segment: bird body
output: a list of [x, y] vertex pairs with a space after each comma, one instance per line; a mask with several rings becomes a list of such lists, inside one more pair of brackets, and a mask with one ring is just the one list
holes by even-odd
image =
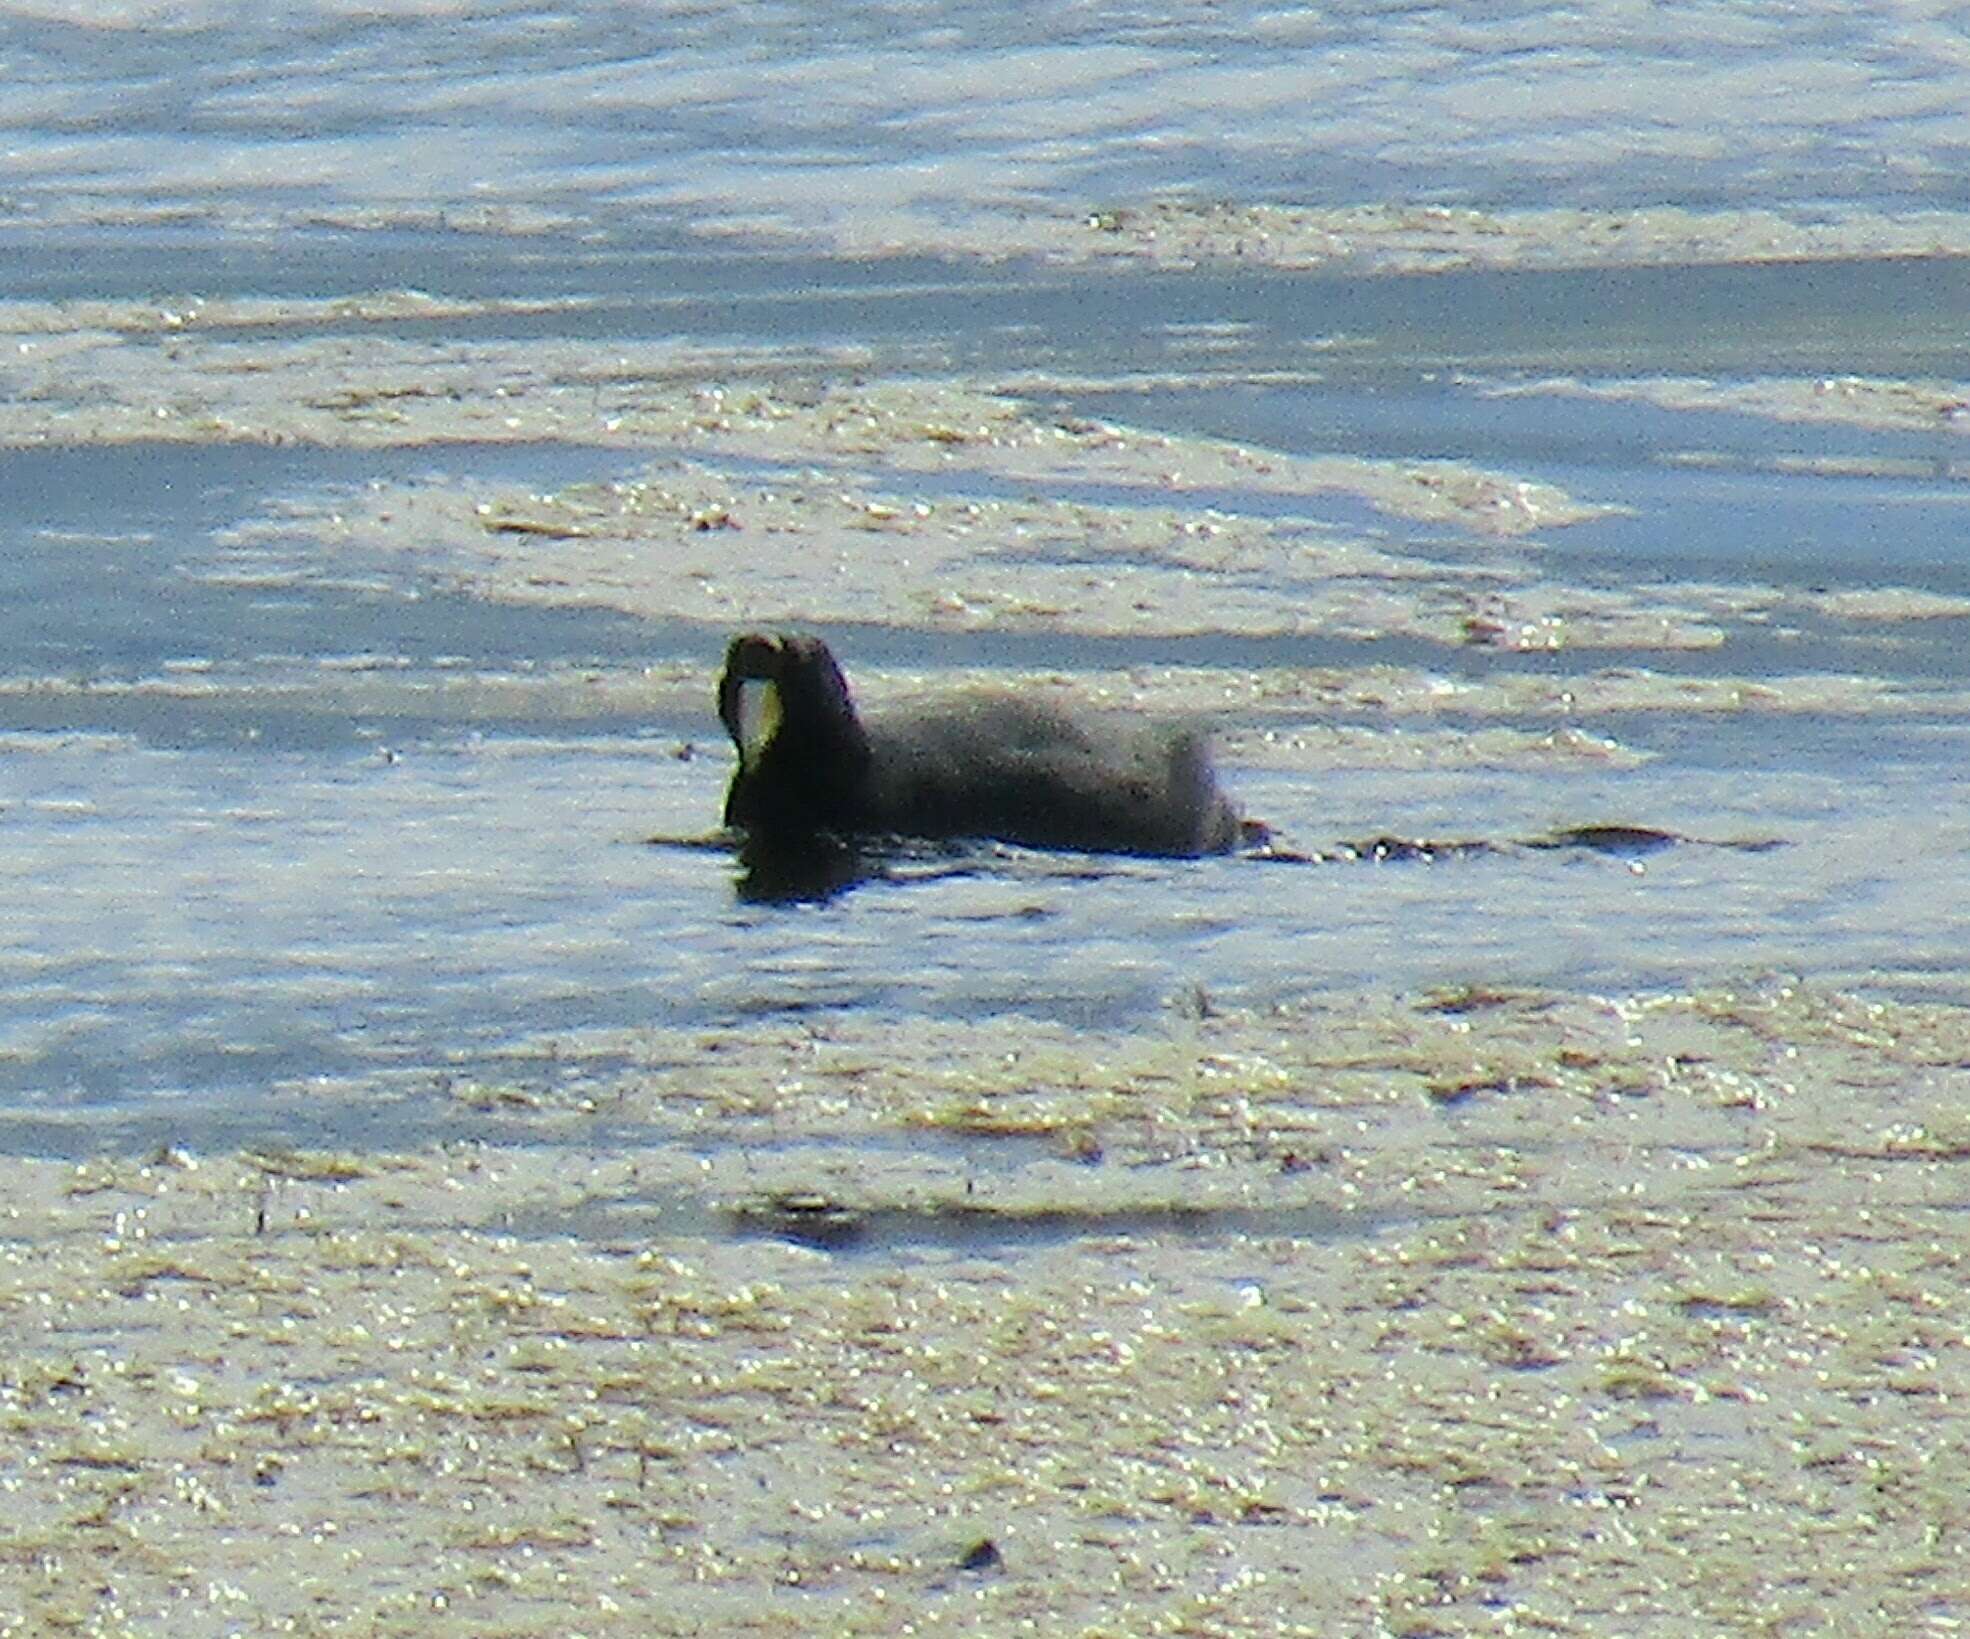
[[720, 714], [739, 749], [740, 764], [728, 791], [724, 820], [760, 843], [789, 842], [812, 836], [976, 837], [1060, 849], [1180, 856], [1226, 851], [1241, 838], [1239, 816], [1218, 787], [1203, 737], [1188, 727], [1103, 713], [1077, 713], [1012, 694], [979, 692], [860, 719], [834, 656], [816, 637], [747, 634], [732, 641], [719, 691]]

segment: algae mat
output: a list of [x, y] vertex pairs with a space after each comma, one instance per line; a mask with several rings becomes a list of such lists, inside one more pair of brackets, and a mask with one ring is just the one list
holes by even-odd
[[895, 1632], [1304, 1633], [1948, 1631], [1965, 1620], [1966, 1173], [1970, 1013], [1857, 999], [1778, 979], [1755, 988], [1607, 1000], [1481, 989], [1171, 1018], [1162, 1029], [1091, 1039], [1005, 1021], [902, 1033], [846, 1020], [747, 1033], [610, 1040], [616, 1080], [562, 1104], [482, 1085], [456, 1090], [466, 1107], [507, 1111], [509, 1140], [408, 1153], [158, 1153], [145, 1162], [6, 1161], [0, 1606], [8, 1632], [570, 1634]]

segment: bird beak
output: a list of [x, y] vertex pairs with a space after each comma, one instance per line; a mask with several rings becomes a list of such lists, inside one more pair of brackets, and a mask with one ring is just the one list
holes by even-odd
[[770, 679], [747, 678], [740, 682], [738, 690], [735, 738], [739, 748], [742, 766], [750, 768], [764, 752], [780, 728], [783, 714], [778, 684]]

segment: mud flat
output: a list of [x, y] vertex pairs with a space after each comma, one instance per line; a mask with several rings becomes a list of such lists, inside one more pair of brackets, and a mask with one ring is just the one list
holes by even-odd
[[9, 1501], [0, 1595], [12, 1631], [238, 1633], [1141, 1632], [1752, 1632], [1775, 1626], [1904, 1632], [1963, 1620], [1970, 1349], [1955, 1311], [1965, 1278], [1970, 1013], [1846, 997], [1778, 977], [1753, 988], [1609, 999], [1473, 989], [1232, 1013], [1198, 1002], [1151, 1030], [1088, 1038], [1011, 1021], [899, 1030], [843, 1018], [725, 1033], [627, 1033], [559, 1048], [610, 1067], [558, 1099], [524, 1075], [449, 1089], [470, 1140], [411, 1153], [162, 1150], [145, 1160], [5, 1160], [0, 1447]]

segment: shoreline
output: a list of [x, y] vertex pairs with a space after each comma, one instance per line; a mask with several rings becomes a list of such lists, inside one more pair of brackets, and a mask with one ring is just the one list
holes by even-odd
[[[163, 1153], [138, 1162], [1, 1161], [0, 1307], [11, 1331], [0, 1442], [15, 1504], [0, 1556], [0, 1606], [33, 1631], [590, 1633], [957, 1631], [1099, 1622], [1254, 1631], [1472, 1631], [1514, 1618], [1563, 1630], [1620, 1612], [1625, 1631], [1747, 1630], [1777, 1613], [1834, 1611], [1889, 1626], [1957, 1614], [1968, 1347], [1950, 1317], [1967, 1268], [1969, 1010], [1877, 1003], [1780, 982], [1756, 990], [1605, 1000], [1484, 990], [1193, 1019], [1072, 1054], [1037, 1042], [1022, 1065], [988, 1025], [959, 1043], [753, 1038], [661, 1072], [625, 1071], [597, 1148], [598, 1108], [536, 1111], [539, 1140], [405, 1152]], [[745, 1204], [801, 1192], [907, 1225], [968, 1213], [991, 1235], [806, 1245], [746, 1228]]]

